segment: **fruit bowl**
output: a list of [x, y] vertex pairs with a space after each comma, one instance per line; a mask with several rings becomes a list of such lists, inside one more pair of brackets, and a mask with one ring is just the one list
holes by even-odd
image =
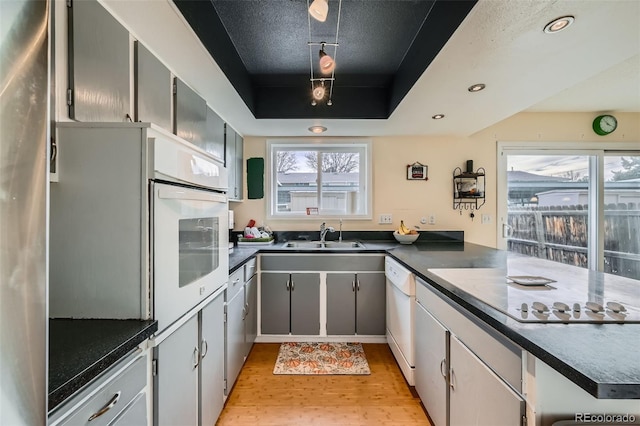
[[419, 233], [413, 234], [400, 234], [396, 231], [394, 231], [393, 234], [396, 240], [401, 244], [411, 244], [417, 240], [419, 236]]

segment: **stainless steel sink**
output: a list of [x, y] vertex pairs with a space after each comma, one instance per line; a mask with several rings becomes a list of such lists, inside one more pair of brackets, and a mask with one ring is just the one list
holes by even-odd
[[315, 241], [288, 241], [281, 246], [284, 248], [291, 248], [301, 250], [320, 250], [324, 249], [329, 250], [353, 250], [366, 248], [363, 244], [357, 241], [329, 241], [325, 242]]

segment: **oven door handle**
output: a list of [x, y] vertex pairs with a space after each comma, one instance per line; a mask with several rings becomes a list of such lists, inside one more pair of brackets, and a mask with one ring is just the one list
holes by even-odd
[[197, 191], [185, 189], [161, 188], [158, 191], [158, 197], [161, 199], [190, 200], [197, 201], [205, 201], [222, 203], [226, 203], [226, 196], [219, 194], [211, 193], [203, 191]]

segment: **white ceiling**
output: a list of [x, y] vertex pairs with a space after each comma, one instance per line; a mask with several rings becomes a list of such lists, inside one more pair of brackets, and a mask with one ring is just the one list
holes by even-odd
[[[322, 124], [329, 129], [324, 136], [419, 135], [470, 135], [522, 111], [543, 112], [640, 112], [640, 0], [480, 0], [436, 58], [388, 120], [258, 120], [253, 117], [215, 62], [211, 59], [170, 1], [144, 0], [101, 0], [107, 7], [174, 72], [206, 98], [211, 107], [244, 136], [309, 136], [308, 126]], [[543, 28], [551, 19], [572, 14], [576, 19], [572, 26], [557, 34], [544, 34]], [[475, 83], [486, 83], [487, 89], [477, 93], [468, 93], [467, 87]], [[445, 113], [445, 120], [432, 120], [431, 115]]]

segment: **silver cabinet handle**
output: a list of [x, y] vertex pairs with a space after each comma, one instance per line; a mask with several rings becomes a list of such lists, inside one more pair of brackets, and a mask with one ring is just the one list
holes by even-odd
[[193, 365], [193, 369], [195, 369], [199, 366], [200, 360], [200, 352], [197, 346], [194, 348], [193, 355], [194, 361]]
[[352, 281], [352, 291], [356, 292], [355, 291], [355, 281], [356, 280]]
[[360, 283], [358, 279], [356, 279], [357, 289], [357, 291], [360, 291]]
[[450, 371], [450, 387], [452, 391], [455, 391], [455, 387], [454, 383], [455, 381], [455, 377], [453, 368], [451, 368]]
[[240, 278], [235, 278], [237, 279], [233, 280], [232, 285], [234, 286], [240, 282]]
[[446, 359], [443, 358], [440, 364], [440, 371], [442, 376], [446, 379]]
[[247, 312], [246, 307], [243, 307], [242, 312], [242, 317], [243, 321], [245, 320], [247, 316]]
[[286, 282], [286, 290], [289, 291], [290, 291], [290, 282], [289, 278]]
[[111, 409], [111, 408], [117, 404], [121, 395], [121, 391], [118, 391], [105, 406], [93, 414], [88, 418], [88, 421], [92, 421], [101, 416]]
[[295, 284], [293, 280], [294, 279], [291, 279], [290, 284], [291, 291], [294, 291], [295, 289]]
[[202, 353], [201, 358], [204, 359], [208, 352], [208, 342], [205, 340], [207, 339], [202, 339], [201, 345], [203, 349], [202, 348]]

